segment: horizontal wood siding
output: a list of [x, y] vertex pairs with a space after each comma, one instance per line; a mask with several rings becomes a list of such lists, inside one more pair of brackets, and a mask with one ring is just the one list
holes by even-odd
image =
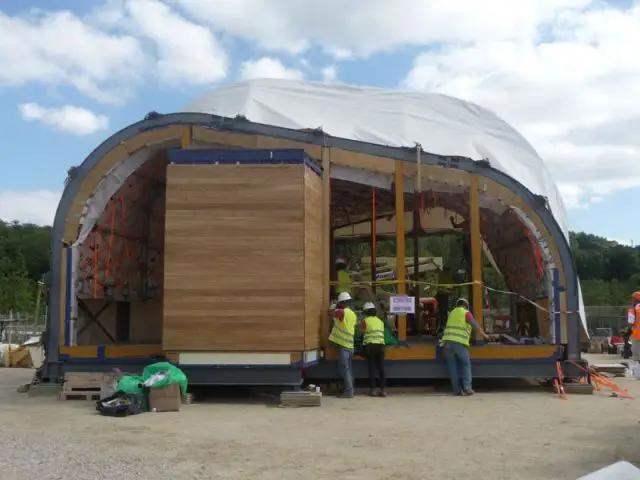
[[304, 274], [304, 165], [170, 165], [168, 169], [165, 253], [165, 283], [163, 333], [163, 345], [166, 350], [187, 351], [298, 351], [304, 348], [305, 289]]
[[305, 174], [305, 215], [304, 219], [305, 225], [304, 249], [305, 259], [305, 350], [316, 349], [320, 347], [320, 334], [322, 317], [326, 312], [327, 307], [323, 305], [323, 266], [322, 243], [323, 234], [322, 227], [322, 215], [323, 211], [322, 198], [322, 182], [320, 177], [307, 168]]

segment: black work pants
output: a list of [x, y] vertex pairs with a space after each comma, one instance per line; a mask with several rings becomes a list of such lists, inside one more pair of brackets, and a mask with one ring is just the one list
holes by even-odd
[[385, 356], [385, 344], [370, 344], [365, 346], [365, 351], [368, 364], [368, 369], [370, 384], [370, 388], [372, 389], [376, 388], [376, 370], [378, 374], [380, 382], [380, 388], [384, 389], [386, 381], [385, 376], [384, 362]]

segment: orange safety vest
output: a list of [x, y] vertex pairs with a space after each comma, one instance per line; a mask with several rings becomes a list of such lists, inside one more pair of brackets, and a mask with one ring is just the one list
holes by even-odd
[[640, 341], [640, 303], [633, 308], [628, 309], [628, 322], [632, 325], [631, 330], [631, 339]]

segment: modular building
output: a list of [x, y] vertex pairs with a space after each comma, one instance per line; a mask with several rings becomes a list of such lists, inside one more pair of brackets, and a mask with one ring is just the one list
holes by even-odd
[[[127, 370], [164, 358], [178, 364], [193, 384], [298, 385], [303, 377], [313, 380], [338, 379], [336, 353], [328, 341], [334, 256], [344, 242], [368, 242], [371, 266], [360, 282], [376, 288], [376, 243], [393, 239], [395, 263], [390, 295], [400, 297], [420, 284], [406, 264], [407, 245], [422, 235], [449, 229], [467, 238], [469, 270], [465, 273], [472, 311], [480, 324], [486, 324], [488, 285], [483, 280], [483, 267], [488, 261], [500, 272], [511, 300], [507, 316], [512, 323], [535, 323], [536, 341], [516, 344], [475, 343], [470, 347], [475, 377], [554, 377], [558, 361], [567, 367], [580, 360], [580, 340], [586, 333], [579, 283], [569, 245], [562, 201], [544, 163], [522, 136], [493, 113], [470, 103], [443, 95], [280, 80], [254, 80], [218, 89], [176, 114], [152, 113], [103, 141], [69, 176], [54, 222], [44, 381], [58, 381], [65, 372]], [[405, 314], [392, 317], [402, 346], [387, 346], [388, 375], [392, 378], [439, 378], [447, 374], [436, 339], [411, 329]], [[364, 362], [355, 359], [355, 374], [365, 376]]]

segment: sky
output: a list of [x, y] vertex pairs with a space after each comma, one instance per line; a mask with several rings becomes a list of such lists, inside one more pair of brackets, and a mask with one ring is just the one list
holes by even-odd
[[176, 112], [205, 92], [241, 80], [253, 78], [286, 78], [438, 92], [469, 100], [492, 110], [522, 133], [544, 159], [562, 195], [567, 210], [570, 229], [597, 234], [624, 243], [640, 243], [640, 226], [633, 211], [640, 193], [640, 0], [486, 0], [474, 2], [467, 0], [245, 0], [0, 0], [0, 219], [51, 225], [69, 167], [77, 165], [106, 138], [152, 111]]

